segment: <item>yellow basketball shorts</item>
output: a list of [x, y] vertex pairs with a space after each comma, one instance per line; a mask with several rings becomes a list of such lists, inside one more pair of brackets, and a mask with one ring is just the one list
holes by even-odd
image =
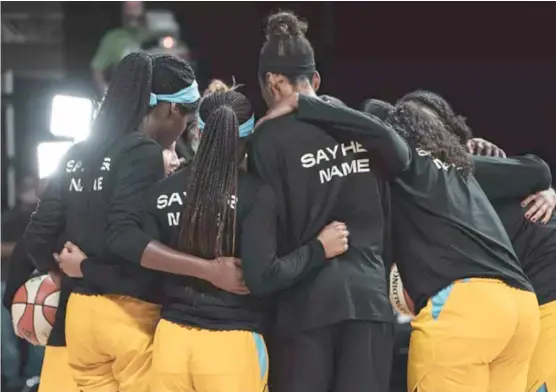
[[427, 304], [412, 321], [413, 330], [411, 336], [408, 363], [408, 392], [522, 392], [526, 390], [528, 369], [539, 334], [540, 322], [538, 302], [534, 293], [516, 289], [494, 279], [478, 279], [474, 278], [458, 281], [441, 290], [428, 300]]
[[40, 377], [40, 383], [38, 392], [80, 392], [74, 379], [68, 362], [68, 352], [66, 347], [46, 346]]
[[540, 306], [540, 335], [534, 351], [529, 370], [526, 392], [543, 392], [552, 390], [556, 392], [556, 300]]
[[72, 293], [68, 302], [66, 318], [66, 340], [68, 351], [69, 364], [76, 382], [82, 392], [149, 392], [149, 373], [152, 357], [152, 346], [155, 329], [160, 317], [160, 306], [128, 297], [114, 296], [90, 296]]
[[163, 319], [158, 325], [155, 337], [151, 381], [151, 391], [163, 392], [267, 392], [268, 358], [265, 343], [261, 335], [246, 331], [217, 331], [193, 328], [181, 326]]

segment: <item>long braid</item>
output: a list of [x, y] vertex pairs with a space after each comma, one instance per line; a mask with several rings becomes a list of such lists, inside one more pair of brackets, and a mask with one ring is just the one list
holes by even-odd
[[243, 95], [234, 91], [210, 93], [201, 103], [200, 115], [204, 120], [203, 136], [194, 160], [191, 166], [186, 200], [182, 222], [179, 249], [209, 259], [233, 255], [235, 250], [236, 214], [238, 168], [240, 161], [239, 120], [245, 121], [252, 114], [249, 102]]

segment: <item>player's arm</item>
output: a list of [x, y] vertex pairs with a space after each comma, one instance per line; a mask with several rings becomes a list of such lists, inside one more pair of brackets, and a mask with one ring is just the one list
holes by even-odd
[[377, 154], [385, 164], [390, 174], [394, 175], [404, 170], [409, 166], [411, 159], [411, 150], [403, 138], [390, 126], [375, 116], [363, 113], [344, 106], [332, 105], [318, 98], [299, 95], [298, 102], [298, 116], [299, 120], [322, 122], [333, 126], [332, 130], [325, 128], [325, 130], [333, 132], [332, 136], [335, 136], [335, 129], [349, 134], [356, 141], [362, 144], [364, 148]]
[[63, 196], [64, 192], [63, 187], [63, 171], [59, 168], [51, 177], [48, 184], [34, 213], [31, 215], [30, 222], [21, 238], [14, 249], [10, 264], [24, 264], [30, 261], [40, 273], [46, 273], [50, 271], [58, 271], [58, 268], [52, 256], [51, 249], [65, 229], [65, 217], [66, 211]]
[[533, 155], [505, 158], [471, 155], [475, 169], [474, 175], [486, 195], [491, 201], [508, 198], [516, 198], [521, 200], [529, 195], [549, 188], [551, 184], [552, 180], [551, 172], [549, 167], [543, 160], [538, 157]]
[[[248, 288], [253, 294], [262, 295], [290, 287], [301, 280], [313, 271], [323, 267], [327, 257], [333, 257], [347, 250], [347, 233], [343, 224], [336, 223], [336, 227], [330, 228], [329, 234], [335, 237], [329, 241], [322, 237], [311, 241], [283, 257], [277, 257], [277, 248], [276, 244], [277, 232], [277, 220], [274, 195], [272, 189], [266, 185], [259, 188], [255, 197], [252, 207], [242, 222], [241, 246], [243, 275]], [[337, 232], [333, 231], [337, 226]]]
[[[25, 250], [21, 247], [17, 247], [8, 266], [8, 270], [6, 282], [6, 286], [2, 301], [5, 308], [11, 311], [11, 306], [15, 295], [17, 291], [29, 278], [35, 269], [35, 267], [28, 257], [26, 257]], [[53, 259], [51, 263], [55, 263]]]
[[154, 142], [145, 138], [137, 142], [122, 152], [117, 164], [114, 175], [112, 192], [110, 196], [105, 235], [106, 250], [111, 254], [115, 255], [124, 260], [139, 264], [143, 253], [152, 238], [141, 229], [144, 214], [143, 205], [143, 200], [149, 188], [165, 177], [162, 153], [162, 148]]

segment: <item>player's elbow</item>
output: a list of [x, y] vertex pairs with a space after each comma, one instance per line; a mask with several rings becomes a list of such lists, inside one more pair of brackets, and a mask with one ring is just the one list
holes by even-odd
[[243, 273], [243, 277], [246, 285], [249, 290], [253, 295], [258, 296], [263, 296], [269, 294], [273, 291], [271, 285], [270, 285], [265, 272], [255, 271], [250, 271], [244, 268]]
[[549, 188], [552, 184], [552, 176], [550, 168], [548, 164], [544, 160], [537, 156], [533, 155], [528, 155], [528, 158], [532, 159], [535, 163], [535, 166], [539, 180], [539, 190], [543, 190]]
[[263, 296], [268, 294], [272, 291], [269, 288], [261, 278], [249, 277], [245, 274], [244, 277], [245, 283], [251, 294], [255, 296]]

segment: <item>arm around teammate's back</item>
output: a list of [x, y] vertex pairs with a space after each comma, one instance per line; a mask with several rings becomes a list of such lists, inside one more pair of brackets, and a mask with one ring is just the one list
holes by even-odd
[[409, 166], [411, 159], [411, 151], [403, 138], [397, 134], [393, 128], [375, 116], [362, 113], [347, 107], [327, 103], [317, 98], [300, 95], [298, 105], [298, 119], [303, 120], [321, 122], [326, 122], [334, 127], [326, 127], [325, 130], [332, 132], [332, 136], [337, 136], [336, 130], [347, 132], [358, 142], [362, 144], [364, 148], [377, 154], [385, 164], [389, 173], [394, 175], [404, 170]]
[[550, 187], [552, 180], [551, 172], [549, 167], [543, 160], [536, 156], [532, 155], [528, 155], [516, 157], [504, 158], [472, 155], [474, 167], [474, 174], [481, 187], [487, 196], [491, 201], [504, 198], [517, 198], [521, 199], [533, 193], [544, 190]]

